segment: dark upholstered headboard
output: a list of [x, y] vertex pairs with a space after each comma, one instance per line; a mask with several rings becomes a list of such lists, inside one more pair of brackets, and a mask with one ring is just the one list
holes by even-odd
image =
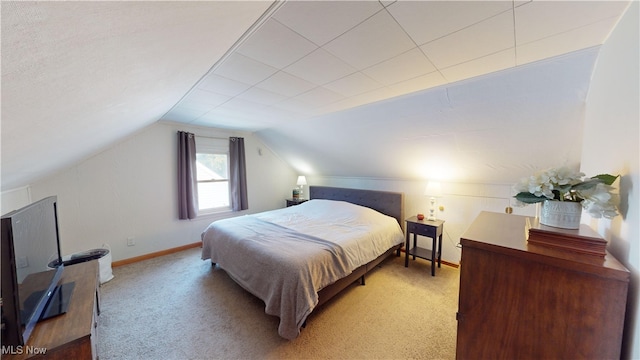
[[382, 213], [396, 218], [402, 229], [404, 220], [403, 208], [404, 210], [404, 203], [403, 193], [371, 190], [356, 189], [316, 186], [309, 186], [310, 199], [324, 199], [345, 201], [370, 208]]

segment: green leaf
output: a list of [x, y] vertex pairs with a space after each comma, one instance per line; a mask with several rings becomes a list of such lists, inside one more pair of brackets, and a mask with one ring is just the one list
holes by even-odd
[[600, 183], [604, 183], [604, 181], [598, 178], [594, 177], [595, 178], [588, 179], [580, 183], [573, 186], [572, 189], [575, 190], [584, 190], [589, 189], [594, 187], [598, 184]]
[[535, 196], [535, 195], [528, 192], [520, 192], [514, 196], [516, 199], [524, 203], [531, 204], [542, 202], [547, 199], [547, 198], [543, 196], [541, 197]]
[[606, 174], [602, 174], [592, 177], [592, 179], [600, 179], [604, 184], [608, 185], [612, 185], [615, 180], [621, 175], [612, 176], [614, 175]]

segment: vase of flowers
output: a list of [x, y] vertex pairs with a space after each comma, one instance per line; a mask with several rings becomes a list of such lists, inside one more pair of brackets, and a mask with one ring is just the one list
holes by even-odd
[[516, 205], [542, 203], [542, 208], [540, 216], [540, 224], [567, 229], [575, 229], [579, 227], [582, 209], [586, 210], [592, 217], [599, 218], [604, 217], [610, 219], [618, 215], [617, 206], [619, 200], [617, 195], [613, 193], [612, 185], [619, 176], [615, 176], [608, 174], [602, 174], [587, 179], [583, 173], [571, 170], [568, 166], [540, 171], [531, 176], [523, 178], [514, 186]]

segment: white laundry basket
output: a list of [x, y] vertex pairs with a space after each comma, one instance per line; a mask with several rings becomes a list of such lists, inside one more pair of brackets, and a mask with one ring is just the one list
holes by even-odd
[[100, 284], [106, 283], [111, 280], [114, 276], [112, 272], [112, 258], [111, 249], [108, 244], [102, 244], [104, 249], [108, 250], [107, 254], [98, 259], [99, 265], [99, 278]]

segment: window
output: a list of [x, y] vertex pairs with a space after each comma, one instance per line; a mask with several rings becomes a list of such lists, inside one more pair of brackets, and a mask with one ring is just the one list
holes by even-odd
[[230, 209], [229, 164], [228, 140], [220, 139], [196, 137], [196, 164], [198, 195], [199, 210], [205, 212], [215, 210]]

